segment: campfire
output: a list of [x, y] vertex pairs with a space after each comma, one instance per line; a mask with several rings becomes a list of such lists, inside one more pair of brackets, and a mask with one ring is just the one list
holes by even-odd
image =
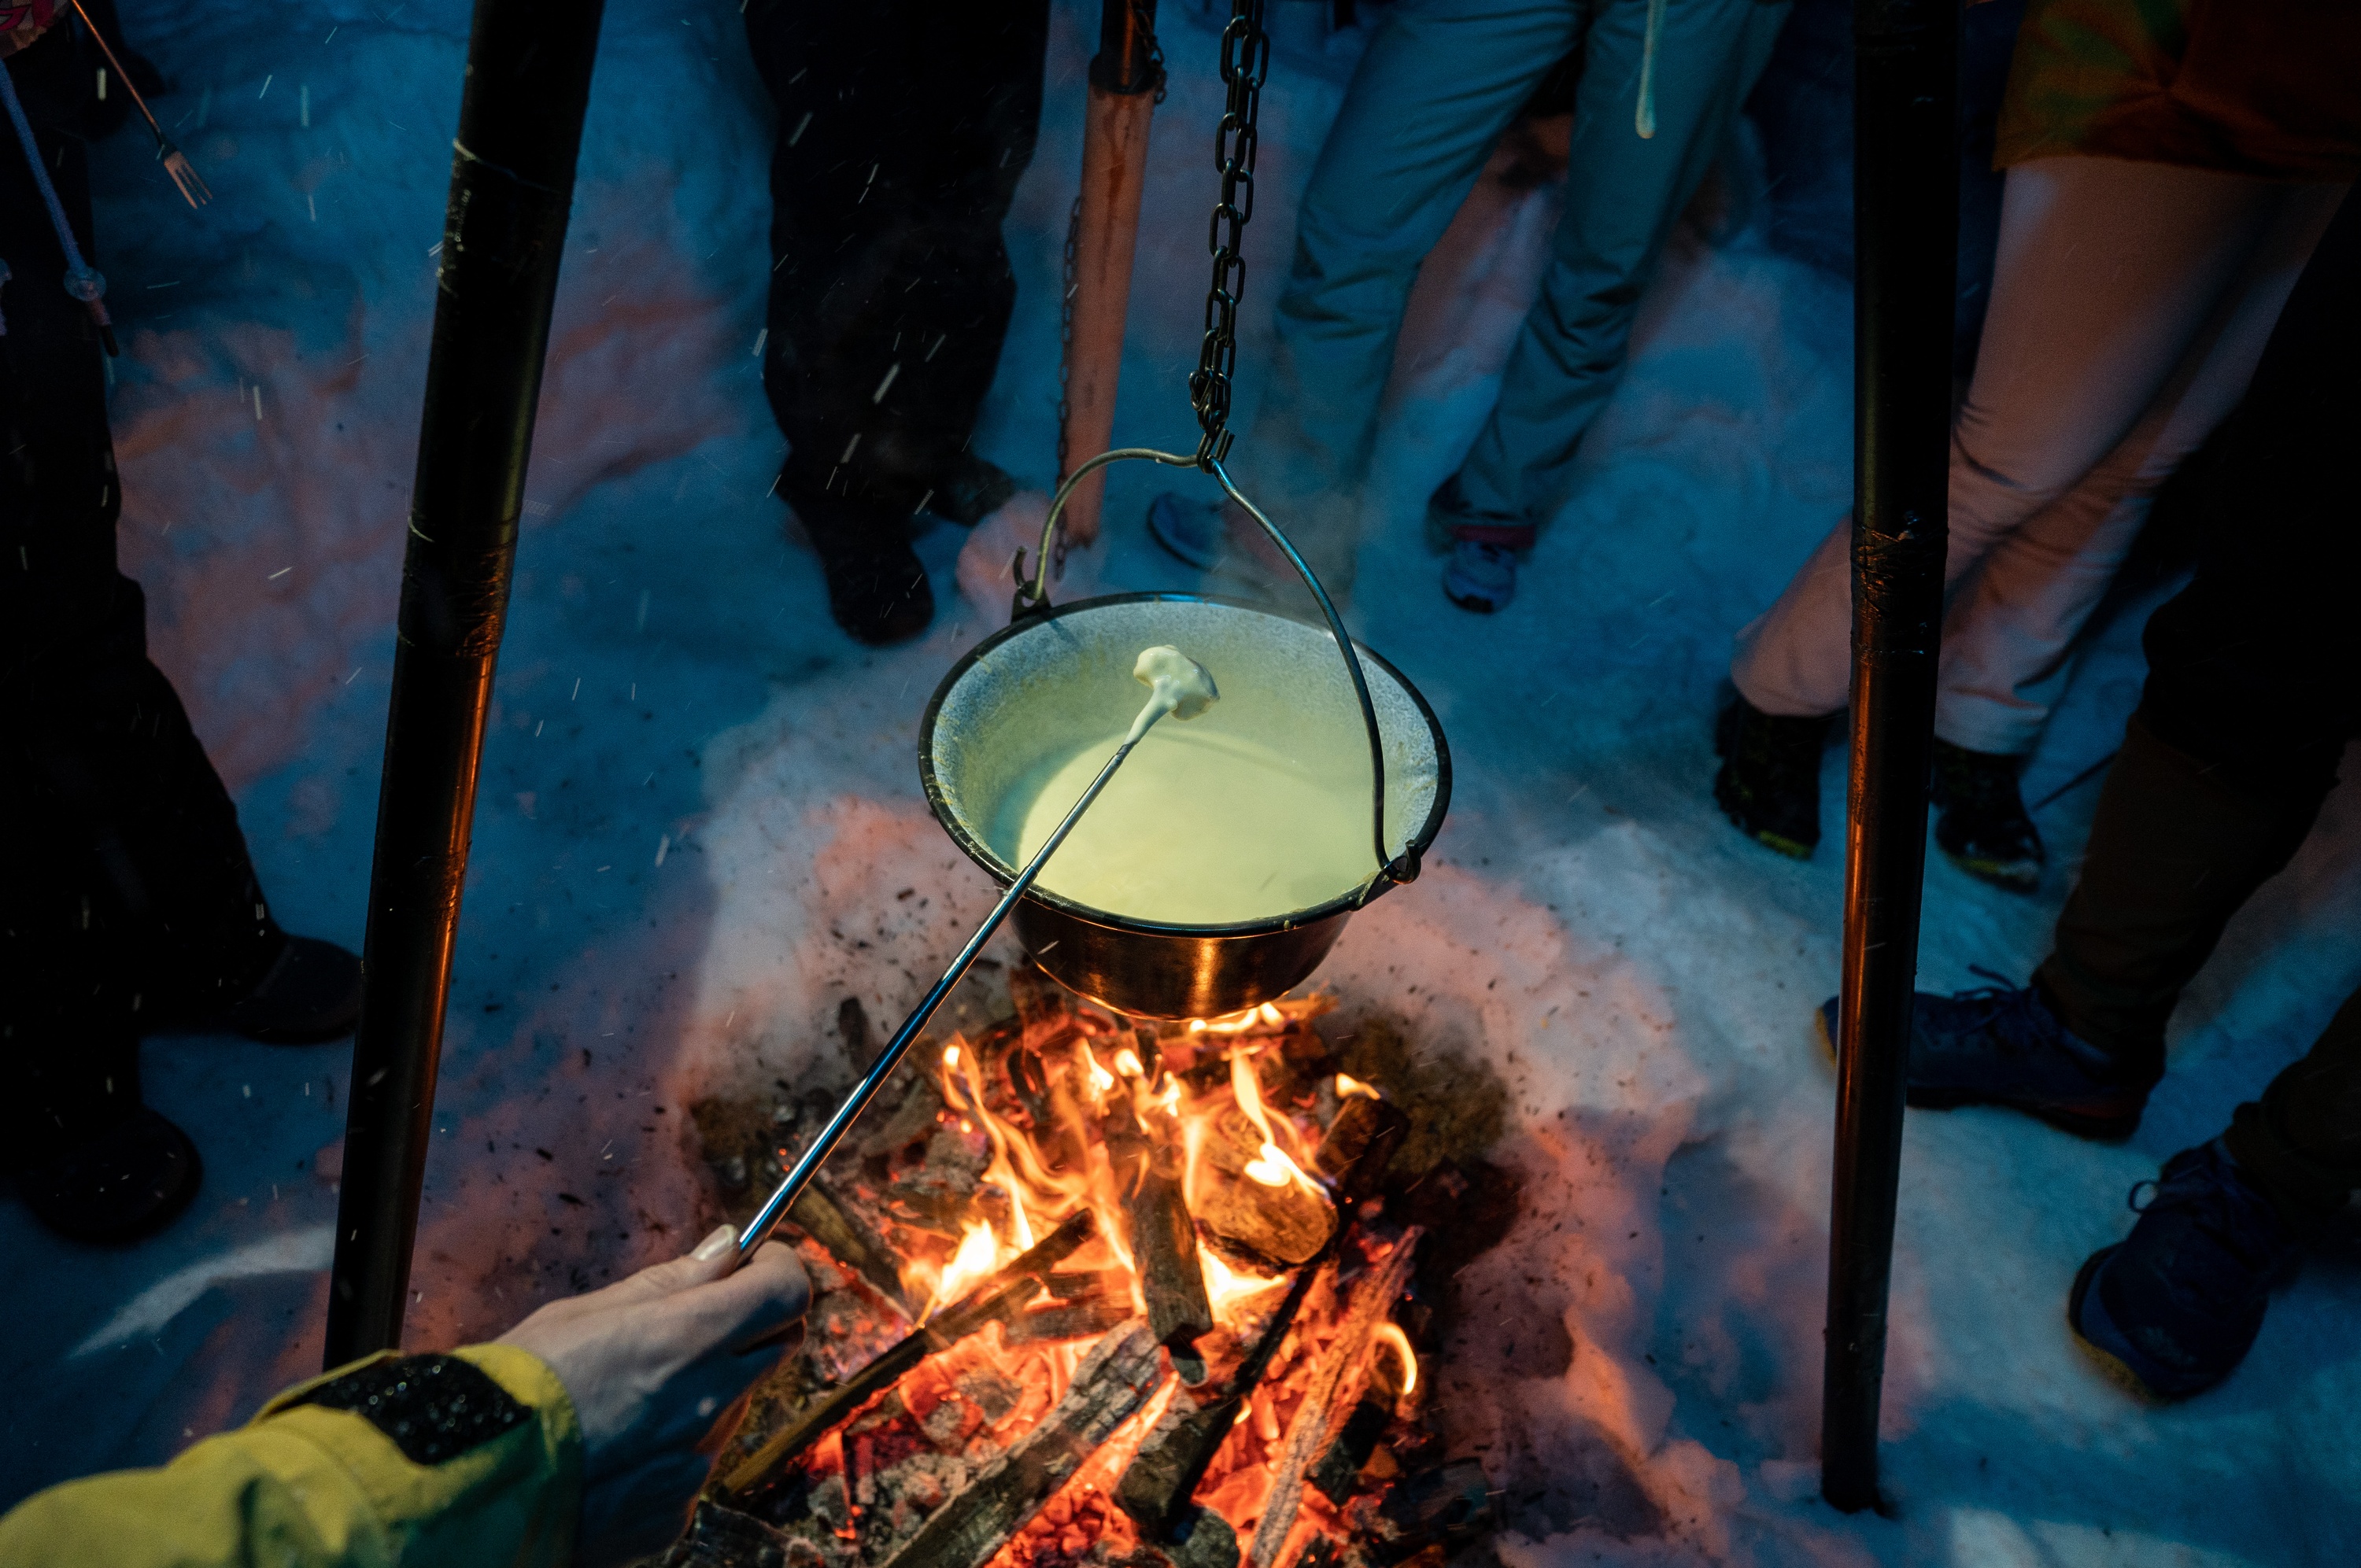
[[[1449, 1276], [1514, 1216], [1513, 1185], [1477, 1157], [1499, 1128], [1499, 1085], [1484, 1074], [1417, 1072], [1396, 1033], [1365, 1024], [1366, 1039], [1332, 1046], [1318, 1025], [1334, 999], [1285, 1000], [1225, 1017], [1153, 1025], [1115, 1015], [1023, 969], [1007, 976], [1013, 1013], [987, 1027], [922, 1045], [896, 1088], [788, 1216], [815, 1290], [804, 1346], [762, 1390], [686, 1533], [663, 1561], [672, 1568], [1054, 1568], [1084, 1563], [1169, 1568], [1437, 1564], [1489, 1528], [1490, 1491], [1477, 1463], [1446, 1456], [1427, 1402]], [[696, 1123], [723, 1188], [750, 1196], [797, 1154], [822, 1105], [762, 1099], [702, 1102]], [[847, 1003], [840, 1030], [857, 1048], [866, 1023]]]

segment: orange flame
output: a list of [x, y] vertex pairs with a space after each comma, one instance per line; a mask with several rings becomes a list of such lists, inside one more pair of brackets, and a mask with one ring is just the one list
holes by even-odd
[[998, 1243], [990, 1226], [979, 1221], [966, 1223], [960, 1246], [940, 1275], [919, 1321], [925, 1322], [996, 1272], [1000, 1262]]
[[1416, 1387], [1418, 1380], [1418, 1364], [1416, 1355], [1404, 1332], [1395, 1323], [1387, 1321], [1377, 1327], [1374, 1337], [1375, 1344], [1389, 1350], [1399, 1358], [1402, 1371], [1400, 1392], [1406, 1397]]
[[1383, 1098], [1376, 1089], [1340, 1071], [1334, 1078], [1335, 1091], [1340, 1098], [1361, 1096], [1375, 1100]]
[[1263, 1186], [1279, 1187], [1293, 1182], [1311, 1194], [1325, 1199], [1325, 1190], [1276, 1144], [1274, 1129], [1261, 1100], [1258, 1080], [1244, 1052], [1234, 1052], [1230, 1058], [1232, 1088], [1238, 1105], [1260, 1135], [1263, 1142], [1257, 1157], [1245, 1166], [1244, 1174]]

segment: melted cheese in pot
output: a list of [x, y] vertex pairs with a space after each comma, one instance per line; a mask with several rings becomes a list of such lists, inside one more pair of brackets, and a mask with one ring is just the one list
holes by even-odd
[[[1367, 767], [1326, 757], [1316, 770], [1256, 741], [1167, 721], [1140, 743], [1049, 863], [1036, 885], [1108, 914], [1176, 924], [1213, 925], [1261, 920], [1324, 903], [1364, 883], [1376, 872]], [[1124, 737], [1119, 730], [1070, 753], [1049, 758], [1019, 780], [995, 815], [989, 838], [994, 850], [1012, 864], [1023, 865], [1049, 837]]]

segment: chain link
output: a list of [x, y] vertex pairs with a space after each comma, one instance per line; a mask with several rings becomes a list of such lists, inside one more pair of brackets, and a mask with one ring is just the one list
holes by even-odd
[[1221, 76], [1226, 89], [1225, 107], [1217, 131], [1216, 159], [1223, 185], [1208, 230], [1213, 269], [1205, 308], [1205, 331], [1199, 365], [1189, 379], [1191, 397], [1202, 433], [1198, 456], [1201, 468], [1225, 458], [1234, 437], [1227, 428], [1236, 354], [1237, 309], [1245, 283], [1243, 233], [1253, 214], [1259, 96], [1268, 71], [1270, 45], [1264, 25], [1266, 0], [1232, 0], [1232, 15], [1221, 39]]

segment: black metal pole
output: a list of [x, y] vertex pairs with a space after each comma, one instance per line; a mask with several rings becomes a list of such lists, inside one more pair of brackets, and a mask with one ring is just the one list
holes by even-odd
[[1842, 1511], [1877, 1504], [1877, 1433], [1904, 1113], [1907, 1039], [1918, 932], [1945, 554], [1958, 198], [1956, 114], [1960, 0], [1856, 0], [1855, 172], [1856, 321], [1854, 606], [1846, 905], [1822, 1436], [1823, 1497]]
[[327, 1366], [400, 1343], [486, 718], [508, 600], [525, 475], [599, 25], [602, 0], [477, 0], [446, 215], [406, 555], [364, 953], [364, 996], [356, 1045], [326, 1335]]

